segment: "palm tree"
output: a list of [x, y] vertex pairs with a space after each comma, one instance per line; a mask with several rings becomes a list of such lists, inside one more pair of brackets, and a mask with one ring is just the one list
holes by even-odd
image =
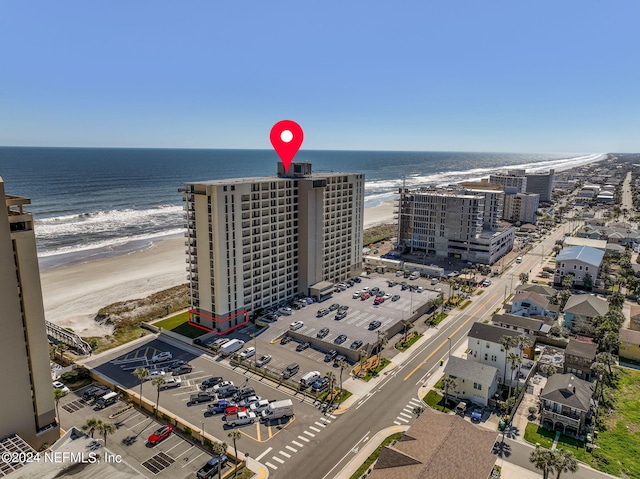
[[58, 419], [58, 423], [60, 426], [59, 407], [59, 403], [60, 399], [68, 394], [69, 393], [59, 388], [55, 388], [54, 391], [54, 396], [56, 412], [56, 415]]
[[404, 343], [406, 343], [407, 339], [408, 331], [413, 328], [413, 324], [411, 321], [405, 320], [401, 322], [404, 328], [403, 344]]
[[552, 453], [553, 452], [549, 450], [538, 446], [535, 450], [531, 452], [530, 457], [530, 462], [532, 462], [535, 468], [541, 470], [543, 475], [543, 479], [548, 479], [549, 473], [553, 471], [554, 458]]
[[615, 291], [617, 292], [612, 293], [610, 297], [608, 298], [609, 306], [610, 309], [616, 311], [621, 311], [624, 304], [625, 299], [623, 295], [619, 291]]
[[508, 354], [507, 359], [511, 364], [511, 372], [508, 397], [511, 397], [512, 386], [513, 382], [513, 374], [522, 362], [522, 360], [520, 356], [514, 352]]
[[89, 418], [85, 423], [85, 424], [81, 426], [82, 431], [87, 431], [89, 432], [92, 440], [94, 436], [94, 432], [99, 426], [102, 422], [102, 420], [97, 419], [93, 418]]
[[342, 398], [343, 386], [343, 380], [342, 382], [343, 370], [348, 367], [349, 367], [349, 365], [345, 360], [341, 360], [338, 362], [338, 366], [340, 369], [340, 378], [339, 376], [340, 382], [340, 393], [338, 405], [339, 407], [341, 396]]
[[164, 378], [162, 377], [157, 377], [152, 380], [152, 385], [154, 385], [157, 389], [157, 398], [155, 410], [157, 412], [159, 404], [159, 399], [161, 388], [166, 382]]
[[563, 449], [557, 449], [552, 451], [554, 456], [554, 463], [553, 468], [557, 474], [555, 479], [560, 479], [561, 473], [564, 472], [569, 472], [573, 473], [577, 472], [578, 468], [578, 464], [574, 454], [570, 451]]
[[601, 352], [596, 355], [596, 362], [601, 363], [607, 366], [609, 375], [613, 377], [613, 372], [611, 366], [616, 364], [615, 356], [610, 353], [606, 352]]
[[510, 350], [515, 346], [517, 341], [515, 337], [506, 335], [503, 335], [499, 341], [503, 347], [505, 351], [505, 362], [503, 374], [503, 386], [506, 381], [507, 357]]
[[114, 434], [116, 431], [116, 427], [113, 423], [109, 423], [101, 422], [97, 427], [98, 431], [102, 433], [104, 438], [104, 445], [106, 449], [107, 441], [107, 436], [110, 434]]
[[221, 456], [226, 454], [228, 447], [227, 443], [223, 442], [217, 442], [212, 445], [212, 451], [214, 455], [218, 456], [218, 479], [221, 479]]
[[142, 408], [142, 385], [144, 381], [148, 378], [149, 374], [149, 369], [143, 367], [139, 367], [133, 371], [133, 375], [140, 381], [140, 393], [139, 398], [140, 404], [140, 408]]
[[544, 364], [539, 367], [541, 372], [545, 373], [549, 377], [556, 373], [557, 372], [557, 368], [553, 365], [549, 364]]
[[529, 280], [529, 274], [525, 272], [521, 273], [520, 272], [519, 278], [522, 284], [526, 284]]
[[443, 408], [443, 412], [448, 399], [447, 400], [448, 392], [449, 388], [454, 388], [457, 384], [455, 380], [448, 376], [442, 379], [442, 385], [444, 389], [445, 393]]
[[333, 398], [334, 393], [334, 389], [335, 379], [336, 379], [335, 375], [332, 371], [328, 371], [330, 372], [327, 372], [326, 376], [329, 380], [329, 394], [331, 398], [331, 402], [333, 402], [334, 396]]
[[232, 439], [234, 448], [234, 455], [236, 459], [236, 466], [234, 469], [234, 477], [236, 477], [237, 468], [238, 464], [237, 445], [237, 440], [241, 439], [241, 434], [238, 430], [234, 430], [230, 432], [229, 431], [228, 437]]

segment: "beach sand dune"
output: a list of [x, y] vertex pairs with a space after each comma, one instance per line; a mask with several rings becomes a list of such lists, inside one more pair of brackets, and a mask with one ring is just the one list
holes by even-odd
[[[76, 264], [67, 265], [45, 270], [41, 274], [44, 306], [46, 319], [61, 326], [70, 328], [82, 336], [100, 336], [110, 334], [111, 329], [94, 321], [95, 316], [100, 308], [116, 302], [145, 297], [157, 292], [186, 282], [186, 268], [183, 238], [170, 238], [153, 243], [150, 247], [124, 255], [109, 257]], [[393, 202], [385, 202], [378, 206], [364, 210], [364, 228], [393, 222]]]

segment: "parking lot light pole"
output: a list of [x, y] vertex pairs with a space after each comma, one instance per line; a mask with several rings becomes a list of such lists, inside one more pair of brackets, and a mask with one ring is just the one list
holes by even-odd
[[448, 359], [450, 359], [451, 355], [451, 337], [448, 337], [449, 345], [448, 355]]

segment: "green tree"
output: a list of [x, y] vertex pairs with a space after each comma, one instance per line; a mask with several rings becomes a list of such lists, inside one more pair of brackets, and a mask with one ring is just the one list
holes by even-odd
[[556, 373], [557, 372], [557, 368], [553, 365], [549, 364], [543, 364], [539, 367], [540, 371], [547, 375], [549, 377]]
[[214, 455], [218, 456], [218, 479], [221, 479], [221, 462], [222, 455], [226, 454], [228, 447], [227, 443], [223, 442], [217, 442], [212, 445], [212, 451]]
[[532, 462], [535, 468], [542, 471], [543, 479], [549, 479], [549, 473], [553, 471], [554, 459], [552, 451], [538, 446], [535, 450], [531, 452], [530, 457], [530, 462]]
[[609, 309], [615, 311], [621, 311], [623, 307], [625, 299], [620, 291], [615, 291], [610, 295], [608, 299], [609, 305]]
[[529, 280], [529, 274], [525, 272], [521, 273], [520, 272], [519, 278], [522, 284], [526, 284]]
[[502, 384], [505, 385], [506, 381], [506, 375], [507, 363], [506, 359], [508, 355], [510, 350], [516, 345], [517, 341], [514, 337], [507, 335], [503, 335], [499, 341], [505, 351], [505, 362], [503, 374], [503, 380]]
[[90, 436], [93, 440], [94, 434], [94, 432], [99, 426], [102, 422], [103, 421], [98, 419], [92, 418], [90, 418], [86, 420], [85, 424], [81, 426], [82, 430], [84, 431], [88, 431], [90, 435]]
[[425, 408], [421, 406], [417, 406], [413, 408], [412, 412], [418, 417], [424, 412]]
[[414, 327], [413, 323], [412, 322], [407, 320], [403, 320], [402, 323], [404, 330], [403, 343], [406, 343], [407, 341], [408, 331]]
[[116, 432], [116, 426], [112, 423], [101, 422], [97, 427], [96, 429], [103, 435], [105, 449], [107, 445], [107, 436]]
[[234, 469], [234, 476], [232, 477], [236, 477], [238, 460], [237, 447], [237, 440], [240, 440], [241, 436], [241, 434], [238, 430], [234, 430], [230, 432], [229, 431], [228, 437], [232, 439], [234, 448], [234, 455], [236, 459], [236, 466]]
[[140, 386], [140, 398], [139, 396], [140, 404], [140, 408], [142, 408], [142, 386], [144, 381], [148, 378], [149, 374], [149, 369], [143, 367], [139, 367], [133, 371], [133, 375], [139, 380]]
[[509, 387], [509, 392], [508, 397], [511, 397], [512, 386], [513, 382], [513, 374], [522, 362], [520, 355], [514, 352], [510, 352], [507, 356], [506, 360], [511, 363], [510, 370], [511, 368], [511, 373]]
[[563, 312], [567, 302], [571, 295], [571, 292], [568, 290], [561, 290], [557, 295], [557, 303], [559, 306], [560, 311]]
[[583, 277], [583, 287], [588, 290], [591, 290], [593, 286], [593, 280], [592, 276], [588, 273], [584, 273], [586, 274]]
[[450, 377], [448, 376], [442, 379], [442, 386], [444, 390], [444, 394], [445, 394], [443, 403], [443, 412], [448, 400], [448, 392], [449, 388], [452, 388], [456, 386], [456, 381]]
[[607, 352], [601, 352], [596, 355], [596, 362], [606, 365], [608, 370], [608, 374], [611, 378], [613, 376], [613, 372], [611, 366], [617, 364], [615, 356]]
[[152, 385], [156, 387], [157, 391], [157, 397], [155, 409], [156, 413], [158, 410], [159, 404], [159, 400], [161, 388], [166, 382], [164, 378], [162, 377], [157, 377], [152, 380]]
[[340, 360], [337, 365], [340, 369], [340, 374], [339, 378], [340, 382], [340, 393], [338, 405], [339, 406], [342, 395], [343, 389], [343, 380], [342, 380], [344, 368], [345, 369], [349, 367], [349, 363], [344, 360]]
[[56, 415], [58, 419], [58, 423], [60, 426], [59, 405], [60, 400], [68, 394], [69, 393], [59, 388], [54, 388], [54, 398], [56, 411]]
[[568, 274], [563, 277], [562, 282], [562, 286], [563, 288], [568, 290], [569, 289], [573, 286], [574, 276], [573, 274]]
[[333, 402], [333, 398], [336, 375], [331, 371], [330, 371], [328, 372], [327, 372], [326, 376], [329, 380], [329, 388], [328, 390], [331, 397], [331, 402]]
[[571, 451], [563, 449], [557, 449], [553, 451], [552, 450], [554, 458], [553, 468], [556, 473], [556, 479], [560, 479], [562, 472], [569, 472], [573, 473], [577, 472], [578, 468], [578, 464], [576, 459], [574, 455]]

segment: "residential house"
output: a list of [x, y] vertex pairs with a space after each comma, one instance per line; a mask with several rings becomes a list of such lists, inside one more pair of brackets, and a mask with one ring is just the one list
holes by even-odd
[[640, 331], [623, 328], [620, 332], [620, 339], [619, 356], [620, 358], [634, 361], [640, 361]]
[[439, 479], [463, 478], [468, 479], [487, 479], [491, 473], [497, 457], [491, 453], [492, 447], [498, 438], [496, 431], [490, 431], [470, 423], [457, 415], [449, 415], [427, 408], [397, 442], [382, 449], [372, 472], [368, 475], [368, 479], [416, 479], [420, 478]]
[[550, 319], [546, 322], [541, 319], [533, 318], [510, 314], [497, 314], [492, 317], [493, 324], [507, 329], [511, 329], [523, 334], [537, 336], [547, 336], [554, 321]]
[[541, 403], [541, 423], [543, 427], [569, 435], [582, 436], [586, 433], [587, 422], [591, 419], [592, 389], [592, 383], [582, 380], [571, 374], [553, 374], [547, 381], [540, 395]]
[[579, 285], [583, 285], [585, 276], [589, 275], [593, 284], [597, 279], [600, 266], [605, 253], [599, 249], [587, 246], [571, 246], [565, 247], [560, 251], [556, 257], [556, 272], [554, 278], [555, 284], [562, 284], [564, 277], [569, 274], [573, 274], [573, 284]]
[[553, 288], [542, 284], [530, 283], [525, 283], [517, 286], [516, 289], [516, 293], [532, 292], [536, 293], [540, 295], [550, 301], [555, 295], [557, 291]]
[[444, 370], [445, 375], [451, 378], [456, 383], [454, 387], [450, 387], [447, 392], [449, 396], [454, 396], [460, 399], [470, 400], [472, 403], [483, 406], [488, 406], [488, 401], [496, 392], [498, 388], [498, 377], [501, 377], [502, 371], [498, 371], [495, 367], [473, 361], [463, 359], [452, 355], [448, 360]]
[[550, 308], [551, 304], [549, 300], [535, 292], [522, 292], [515, 295], [511, 302], [511, 314], [528, 317], [531, 316], [548, 316], [553, 317], [556, 313]]
[[592, 377], [591, 371], [591, 367], [595, 359], [597, 351], [597, 343], [581, 341], [575, 339], [571, 339], [568, 344], [565, 350], [565, 354], [563, 371], [574, 375], [581, 379], [590, 381]]
[[578, 330], [581, 334], [588, 335], [593, 335], [592, 326], [594, 318], [598, 316], [604, 316], [608, 310], [608, 303], [605, 299], [587, 294], [576, 294], [570, 296], [564, 308], [564, 326], [571, 330]]
[[[467, 359], [491, 366], [496, 367], [502, 374], [498, 376], [501, 382], [504, 375], [508, 378], [509, 374], [504, 372], [507, 364], [506, 358], [507, 354], [500, 341], [503, 336], [509, 336], [515, 338], [523, 335], [515, 330], [503, 328], [492, 324], [485, 324], [481, 322], [475, 322], [472, 326], [468, 334], [468, 346]], [[524, 335], [528, 337], [531, 345], [523, 351], [523, 356], [528, 359], [533, 359], [535, 338], [530, 335]], [[520, 353], [520, 349], [516, 346], [508, 352]]]

